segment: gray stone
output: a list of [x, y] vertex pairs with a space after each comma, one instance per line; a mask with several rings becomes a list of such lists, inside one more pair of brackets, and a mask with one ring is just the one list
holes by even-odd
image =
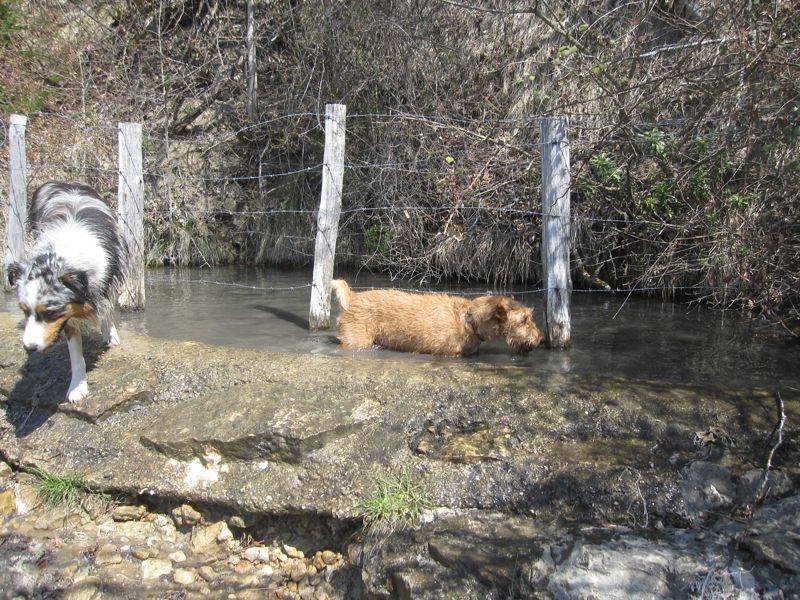
[[[756, 500], [756, 496], [760, 489], [763, 476], [763, 470], [750, 470], [743, 474], [738, 482], [737, 495], [738, 502], [742, 504], [750, 503]], [[792, 481], [786, 473], [777, 471], [769, 471], [766, 482], [764, 489], [765, 493], [764, 498], [773, 498], [782, 496], [791, 492], [793, 488]]]
[[683, 471], [683, 480], [681, 484], [681, 491], [686, 504], [687, 513], [693, 518], [701, 518], [709, 513], [732, 507], [736, 496], [736, 488], [732, 480], [730, 472], [725, 468], [713, 463], [705, 461], [693, 461]]
[[741, 543], [745, 546], [759, 559], [776, 565], [786, 571], [800, 575], [800, 544], [798, 544], [798, 531], [800, 531], [800, 496], [792, 496], [760, 509], [754, 513], [746, 533], [741, 539]]
[[661, 543], [632, 536], [624, 536], [601, 543], [594, 543], [584, 540], [576, 543], [566, 561], [558, 565], [550, 578], [547, 589], [556, 598], [562, 599], [584, 597], [594, 597], [608, 599], [649, 598], [670, 598], [683, 595], [691, 582], [708, 569], [705, 557], [692, 550], [688, 544]]

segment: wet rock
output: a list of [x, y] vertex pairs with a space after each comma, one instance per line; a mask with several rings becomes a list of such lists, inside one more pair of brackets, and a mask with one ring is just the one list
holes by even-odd
[[0, 460], [0, 481], [7, 479], [13, 475], [13, 471], [10, 466], [6, 463]]
[[459, 463], [473, 463], [488, 460], [499, 460], [508, 457], [514, 440], [512, 430], [507, 426], [484, 423], [452, 423], [445, 421], [435, 423], [427, 420], [422, 430], [410, 445], [413, 451], [436, 459]]
[[198, 570], [198, 574], [206, 581], [210, 583], [214, 581], [218, 578], [217, 574], [213, 568], [207, 565], [202, 567]]
[[172, 572], [172, 563], [168, 560], [155, 558], [151, 558], [143, 561], [141, 566], [142, 570], [142, 578], [145, 580], [157, 579]]
[[195, 571], [190, 569], [176, 569], [173, 575], [173, 580], [177, 583], [183, 585], [189, 585], [195, 582], [197, 576]]
[[99, 548], [95, 556], [95, 562], [98, 566], [116, 564], [121, 563], [123, 559], [116, 545], [110, 544], [106, 544]]
[[253, 563], [248, 560], [238, 560], [234, 566], [234, 572], [238, 574], [244, 574], [251, 573], [254, 569]]
[[190, 428], [176, 431], [172, 423], [184, 421], [185, 413], [182, 407], [173, 415], [165, 415], [161, 422], [143, 435], [140, 441], [147, 447], [166, 456], [185, 461], [199, 460], [209, 469], [208, 448], [213, 447], [219, 458], [219, 462], [229, 460], [265, 460], [296, 463], [327, 444], [356, 432], [373, 416], [362, 398], [341, 398], [335, 403], [328, 402], [322, 390], [264, 383], [240, 386], [227, 390], [219, 397], [212, 395], [198, 401], [192, 409], [204, 417]]
[[0, 493], [0, 517], [13, 513], [16, 508], [16, 495], [14, 490], [7, 490]]
[[181, 549], [171, 553], [167, 557], [174, 563], [182, 563], [186, 561], [188, 556], [184, 553]]
[[158, 530], [154, 524], [150, 522], [138, 521], [131, 521], [115, 522], [111, 521], [107, 523], [100, 524], [99, 529], [104, 533], [113, 533], [118, 536], [130, 539], [145, 539], [156, 537], [160, 537]]
[[102, 598], [101, 585], [101, 580], [97, 577], [87, 577], [69, 587], [63, 596], [64, 600], [98, 600]]

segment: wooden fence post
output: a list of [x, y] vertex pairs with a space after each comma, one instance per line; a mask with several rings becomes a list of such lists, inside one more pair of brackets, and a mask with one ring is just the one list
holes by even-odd
[[[5, 266], [23, 259], [25, 251], [25, 226], [27, 218], [27, 192], [26, 147], [25, 136], [27, 121], [27, 116], [13, 114], [10, 119], [9, 136], [9, 183], [7, 225], [7, 237], [5, 251]], [[4, 286], [8, 289], [8, 282], [4, 271], [3, 276]]]
[[255, 122], [258, 116], [257, 105], [257, 82], [256, 59], [255, 29], [254, 14], [254, 0], [247, 0], [246, 33], [247, 59], [247, 115], [251, 122]]
[[345, 142], [346, 118], [346, 106], [339, 104], [327, 104], [326, 109], [325, 136], [321, 199], [318, 214], [309, 322], [311, 330], [326, 329], [330, 327], [330, 315], [331, 301], [330, 296], [339, 219], [341, 208]]
[[144, 234], [143, 215], [144, 193], [142, 158], [142, 126], [137, 123], [118, 123], [119, 176], [118, 181], [118, 219], [131, 254], [131, 260], [129, 276], [125, 287], [120, 294], [119, 301], [120, 308], [139, 310], [144, 308], [145, 300], [144, 269]]
[[569, 264], [570, 228], [570, 163], [568, 133], [568, 119], [564, 117], [542, 119], [540, 125], [540, 137], [542, 161], [542, 193], [543, 217], [542, 253], [544, 284], [547, 293], [545, 317], [547, 342], [550, 348], [569, 348], [571, 339], [570, 304], [571, 284]]

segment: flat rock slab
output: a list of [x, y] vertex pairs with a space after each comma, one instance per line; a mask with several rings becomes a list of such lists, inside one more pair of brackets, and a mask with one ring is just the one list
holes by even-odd
[[[0, 453], [13, 464], [39, 467], [55, 473], [83, 473], [97, 490], [151, 495], [226, 508], [237, 513], [316, 514], [355, 519], [380, 478], [405, 471], [421, 483], [434, 506], [503, 510], [549, 518], [560, 517], [640, 524], [643, 516], [690, 519], [684, 500], [682, 468], [698, 458], [742, 463], [763, 457], [763, 444], [775, 422], [775, 394], [769, 390], [701, 388], [665, 383], [592, 378], [540, 373], [534, 369], [451, 360], [397, 360], [349, 351], [332, 356], [285, 354], [156, 339], [122, 329], [122, 346], [105, 349], [94, 336], [85, 337], [90, 397], [73, 405], [63, 401], [69, 378], [69, 362], [63, 341], [45, 355], [28, 355], [20, 345], [19, 315], [0, 313]], [[713, 456], [692, 442], [696, 434], [714, 425], [737, 443], [723, 446]], [[789, 422], [800, 419], [800, 401], [783, 391]]]
[[261, 461], [300, 463], [311, 453], [337, 440], [360, 431], [366, 422], [376, 417], [381, 406], [377, 403], [359, 396], [343, 396], [336, 402], [330, 402], [328, 393], [310, 386], [304, 388], [268, 383], [237, 386], [220, 393], [205, 396], [192, 403], [191, 410], [202, 418], [198, 420], [185, 418], [186, 407], [180, 406], [162, 413], [160, 421], [140, 437], [143, 445], [171, 458], [187, 461], [215, 456], [220, 460]]

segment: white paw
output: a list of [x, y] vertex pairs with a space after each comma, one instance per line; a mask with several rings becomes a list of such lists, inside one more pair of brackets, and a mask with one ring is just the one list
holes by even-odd
[[84, 379], [77, 382], [71, 382], [67, 396], [69, 402], [74, 403], [79, 401], [87, 397], [89, 392], [87, 381]]

